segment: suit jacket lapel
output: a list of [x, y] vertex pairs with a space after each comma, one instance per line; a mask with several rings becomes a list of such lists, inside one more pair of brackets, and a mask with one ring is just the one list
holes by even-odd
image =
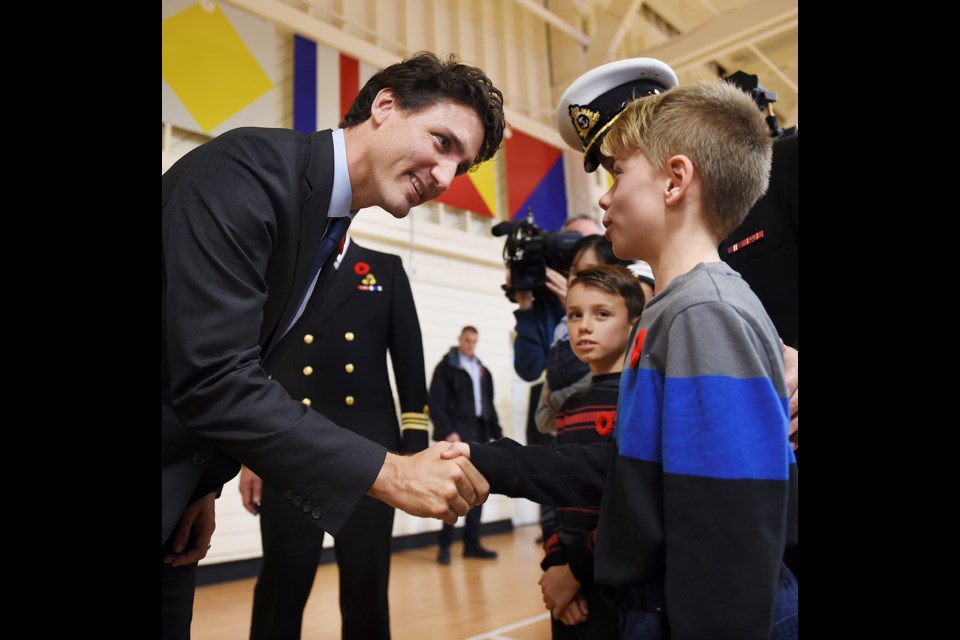
[[284, 309], [270, 344], [266, 348], [261, 359], [266, 360], [294, 315], [302, 293], [308, 285], [312, 265], [319, 249], [326, 225], [328, 211], [332, 193], [334, 173], [334, 160], [332, 134], [330, 130], [315, 133], [311, 138], [310, 156], [303, 176], [309, 191], [301, 209], [300, 232], [296, 267], [292, 286], [289, 292]]
[[357, 245], [351, 237], [350, 245], [338, 269], [324, 275], [328, 280], [318, 295], [314, 295], [304, 314], [310, 314], [306, 327], [317, 327], [327, 320], [331, 314], [341, 311], [343, 305], [352, 295], [357, 293], [357, 287], [361, 279], [353, 270], [355, 264], [364, 259], [365, 249]]

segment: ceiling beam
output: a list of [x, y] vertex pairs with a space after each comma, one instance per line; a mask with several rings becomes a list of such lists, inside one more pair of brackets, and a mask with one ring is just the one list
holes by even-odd
[[517, 4], [533, 13], [549, 24], [578, 41], [583, 47], [589, 47], [591, 40], [587, 35], [570, 25], [561, 18], [541, 5], [531, 0], [512, 0]]
[[651, 57], [666, 61], [678, 74], [682, 70], [704, 64], [786, 31], [798, 28], [798, 0], [758, 0], [735, 11], [722, 14], [698, 28], [675, 38], [664, 44], [645, 50], [639, 55]]
[[610, 41], [606, 49], [605, 62], [612, 61], [615, 59], [616, 52], [622, 42], [626, 36], [634, 27], [634, 23], [636, 16], [640, 9], [643, 0], [632, 0], [620, 23], [614, 36]]
[[617, 48], [635, 24], [634, 18], [642, 5], [641, 0], [613, 0], [602, 9], [595, 9], [594, 46], [587, 49], [584, 60], [586, 69], [593, 68], [614, 60]]
[[792, 89], [794, 93], [798, 94], [798, 85], [788, 76], [771, 60], [754, 45], [752, 43], [748, 48], [753, 54], [767, 66], [769, 70], [773, 72], [783, 82]]
[[377, 67], [383, 68], [398, 61], [397, 54], [383, 49], [361, 38], [341, 30], [291, 5], [275, 0], [225, 0], [230, 4], [271, 21], [317, 42]]

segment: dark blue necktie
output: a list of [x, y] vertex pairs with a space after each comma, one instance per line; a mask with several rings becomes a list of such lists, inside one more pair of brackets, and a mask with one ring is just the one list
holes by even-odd
[[295, 314], [287, 328], [287, 332], [303, 313], [305, 303], [315, 286], [315, 282], [323, 268], [335, 254], [352, 220], [349, 216], [331, 218], [326, 231], [321, 241], [320, 247], [310, 271], [310, 277], [305, 288], [298, 301]]

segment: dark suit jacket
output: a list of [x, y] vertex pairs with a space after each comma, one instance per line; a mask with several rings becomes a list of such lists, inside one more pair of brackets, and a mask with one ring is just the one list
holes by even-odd
[[306, 136], [295, 131], [246, 128], [229, 132], [187, 154], [162, 177], [162, 541], [166, 540], [189, 502], [221, 487], [245, 463], [309, 517], [334, 534], [376, 478], [386, 453], [383, 447], [341, 428], [295, 399], [266, 374], [263, 365], [277, 343], [307, 282], [325, 225], [333, 178], [333, 149], [330, 130]]
[[[425, 411], [427, 393], [421, 331], [409, 281], [398, 256], [366, 249], [351, 239], [339, 267], [332, 273], [321, 294], [322, 304], [312, 305], [297, 328], [317, 338], [307, 344], [302, 338], [291, 342], [294, 352], [284, 359], [286, 368], [293, 369], [293, 376], [283, 376], [286, 388], [294, 398], [307, 398], [312, 407], [335, 422], [393, 451], [414, 452], [422, 450], [428, 445], [428, 426]], [[403, 424], [402, 438], [386, 364], [388, 349], [393, 366]]]
[[[799, 245], [798, 224], [798, 132], [779, 139], [774, 143], [772, 171], [768, 191], [753, 208], [744, 221], [719, 247], [720, 257], [739, 272], [757, 295], [778, 331], [782, 340], [788, 345], [798, 348], [798, 262]], [[763, 237], [731, 252], [734, 245], [763, 231]]]
[[502, 437], [502, 430], [494, 404], [494, 395], [492, 377], [488, 369], [481, 364], [481, 420], [479, 426], [475, 410], [473, 381], [469, 374], [461, 365], [458, 347], [452, 347], [446, 356], [439, 362], [434, 371], [429, 390], [430, 408], [430, 418], [434, 424], [434, 440], [441, 441], [456, 431], [462, 441], [483, 443]]

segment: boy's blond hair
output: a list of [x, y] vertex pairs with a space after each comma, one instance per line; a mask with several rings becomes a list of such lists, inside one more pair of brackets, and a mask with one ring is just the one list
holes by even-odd
[[634, 149], [643, 153], [654, 170], [663, 169], [670, 157], [679, 154], [687, 156], [696, 168], [703, 186], [703, 210], [711, 229], [720, 241], [741, 223], [753, 205], [767, 190], [771, 163], [772, 145], [768, 129], [754, 101], [734, 85], [720, 81], [678, 86], [661, 94], [635, 100], [626, 107], [607, 134], [602, 144], [601, 153], [610, 157], [625, 149]]

